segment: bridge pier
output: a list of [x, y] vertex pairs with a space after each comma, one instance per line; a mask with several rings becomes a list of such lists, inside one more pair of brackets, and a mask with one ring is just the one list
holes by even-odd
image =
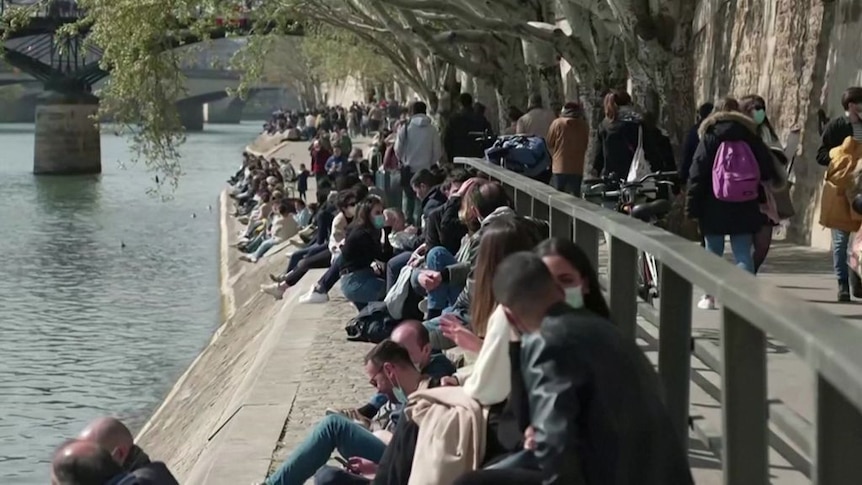
[[213, 124], [238, 124], [241, 122], [245, 101], [237, 98], [225, 98], [225, 99], [207, 103], [205, 104], [206, 122]]
[[37, 105], [35, 120], [34, 174], [94, 174], [101, 173], [100, 131], [95, 117], [100, 103], [97, 97], [88, 93], [66, 93], [52, 92], [49, 96]]
[[184, 100], [177, 103], [177, 108], [181, 124], [185, 128], [186, 132], [202, 132], [204, 129], [204, 108], [203, 103], [193, 100]]

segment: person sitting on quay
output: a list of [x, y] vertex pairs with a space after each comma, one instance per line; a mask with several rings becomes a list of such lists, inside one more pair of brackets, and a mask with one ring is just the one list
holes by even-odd
[[[328, 209], [321, 209], [320, 213], [328, 210], [329, 214], [320, 216], [318, 224], [318, 242], [296, 251], [290, 256], [287, 268], [282, 275], [269, 275], [275, 283], [261, 285], [261, 291], [281, 300], [285, 292], [300, 281], [309, 270], [315, 268], [330, 268], [345, 239], [347, 227], [353, 219], [356, 212], [358, 195], [365, 196], [356, 192], [361, 188], [357, 187], [353, 189], [338, 192], [337, 201], [337, 214], [331, 214], [335, 207]], [[319, 239], [323, 239], [327, 243], [322, 243]], [[327, 221], [331, 221], [327, 228]]]
[[381, 301], [385, 295], [385, 281], [374, 266], [375, 263], [385, 263], [392, 256], [393, 250], [388, 238], [392, 228], [388, 226], [383, 211], [383, 202], [378, 198], [369, 195], [357, 205], [355, 218], [351, 223], [341, 250], [341, 289], [344, 296], [356, 306], [360, 311], [371, 302]]
[[334, 146], [332, 154], [326, 162], [324, 167], [327, 175], [332, 178], [336, 178], [343, 174], [343, 170], [347, 162], [346, 158], [344, 156], [340, 146]]
[[[264, 485], [302, 485], [325, 465], [334, 450], [357, 467], [373, 472], [373, 466], [382, 458], [387, 443], [362, 425], [340, 414], [331, 414], [324, 417], [314, 428], [303, 442], [292, 452], [281, 466], [265, 481]], [[390, 401], [405, 404], [409, 395], [419, 389], [433, 388], [439, 386], [439, 378], [427, 377], [418, 371], [410, 354], [406, 348], [391, 340], [384, 340], [373, 348], [365, 357], [365, 372], [371, 384]]]
[[368, 188], [368, 194], [378, 197], [386, 203], [387, 199], [386, 195], [383, 189], [376, 186], [373, 174], [365, 172], [360, 175], [361, 182]]
[[110, 417], [102, 417], [91, 422], [79, 433], [77, 440], [94, 443], [108, 452], [110, 457], [124, 470], [135, 477], [153, 485], [178, 485], [177, 481], [163, 462], [153, 462], [145, 452], [136, 444], [130, 431], [120, 420]]
[[249, 246], [247, 250], [250, 254], [242, 255], [240, 259], [248, 262], [255, 263], [261, 258], [273, 247], [287, 240], [295, 235], [298, 231], [299, 227], [294, 217], [296, 209], [293, 203], [288, 200], [281, 200], [276, 211], [271, 220], [267, 232], [267, 237], [263, 238], [256, 247]]
[[112, 458], [109, 452], [93, 442], [72, 439], [61, 444], [54, 453], [51, 463], [51, 485], [147, 485], [151, 485], [150, 481], [140, 481], [131, 476], [118, 464]]
[[293, 218], [297, 224], [299, 230], [305, 229], [311, 225], [313, 213], [304, 200], [300, 198], [291, 199], [291, 202], [295, 205], [296, 213]]

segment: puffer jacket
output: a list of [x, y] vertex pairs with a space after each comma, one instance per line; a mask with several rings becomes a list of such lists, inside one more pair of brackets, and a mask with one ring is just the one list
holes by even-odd
[[[443, 275], [444, 280], [464, 287], [453, 306], [453, 314], [458, 315], [469, 315], [471, 301], [474, 283], [473, 272], [483, 231], [491, 222], [500, 219], [519, 217], [512, 208], [506, 206], [498, 208], [482, 220], [480, 229], [465, 241], [456, 257], [460, 262], [447, 267]], [[549, 234], [549, 227], [547, 222], [531, 218], [525, 218], [533, 223], [536, 240], [545, 240]]]
[[842, 144], [829, 151], [830, 161], [824, 177], [824, 182], [821, 194], [821, 203], [819, 224], [827, 228], [848, 232], [855, 232], [860, 228], [861, 216], [851, 209], [852, 198], [857, 194], [856, 181], [862, 165], [858, 162], [862, 159], [862, 144], [853, 140], [852, 136], [848, 136]]
[[780, 189], [784, 179], [776, 169], [776, 163], [771, 152], [759, 135], [756, 123], [750, 118], [743, 114], [735, 112], [717, 112], [705, 119], [699, 130], [700, 142], [694, 156], [689, 175], [686, 210], [689, 217], [698, 220], [702, 235], [754, 234], [764, 226], [764, 217], [760, 210], [760, 204], [766, 202], [766, 195], [761, 188], [761, 198], [743, 202], [731, 202], [719, 200], [714, 196], [712, 175], [717, 152], [722, 142], [741, 141], [747, 143], [758, 162], [761, 181], [770, 184], [774, 190]]
[[665, 167], [673, 167], [672, 151], [670, 160], [665, 160], [666, 155], [661, 148], [663, 142], [658, 138], [658, 129], [647, 127], [644, 123], [642, 117], [632, 109], [623, 106], [616, 119], [612, 121], [606, 120], [599, 126], [591, 168], [602, 176], [609, 176], [614, 173], [617, 178], [625, 178], [629, 171], [638, 143], [639, 132], [642, 133], [642, 146], [645, 157], [653, 171], [661, 170]]

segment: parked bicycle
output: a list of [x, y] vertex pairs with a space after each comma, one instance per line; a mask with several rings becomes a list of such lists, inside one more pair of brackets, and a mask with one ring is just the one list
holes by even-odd
[[[656, 172], [648, 174], [637, 181], [629, 182], [612, 174], [606, 178], [584, 180], [585, 191], [583, 197], [606, 206], [606, 203], [613, 203], [612, 209], [631, 216], [650, 224], [656, 225], [671, 211], [672, 205], [666, 198], [655, 199], [656, 196], [671, 192], [676, 183], [677, 172]], [[638, 295], [650, 305], [659, 297], [659, 275], [658, 266], [653, 255], [643, 251], [638, 251]]]

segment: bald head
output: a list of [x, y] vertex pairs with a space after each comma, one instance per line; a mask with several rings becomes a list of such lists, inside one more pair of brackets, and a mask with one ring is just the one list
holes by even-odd
[[113, 459], [109, 453], [93, 441], [71, 440], [66, 442], [56, 450], [52, 459], [52, 485], [100, 485], [123, 473], [122, 468]]
[[408, 352], [414, 365], [421, 371], [429, 363], [431, 352], [430, 339], [429, 332], [419, 320], [405, 320], [395, 328], [390, 336], [391, 340], [403, 346]]
[[134, 444], [134, 439], [130, 431], [122, 422], [115, 418], [111, 417], [101, 417], [89, 423], [81, 432], [78, 436], [79, 440], [92, 442], [97, 444], [102, 448], [108, 451], [117, 463], [123, 464]]

